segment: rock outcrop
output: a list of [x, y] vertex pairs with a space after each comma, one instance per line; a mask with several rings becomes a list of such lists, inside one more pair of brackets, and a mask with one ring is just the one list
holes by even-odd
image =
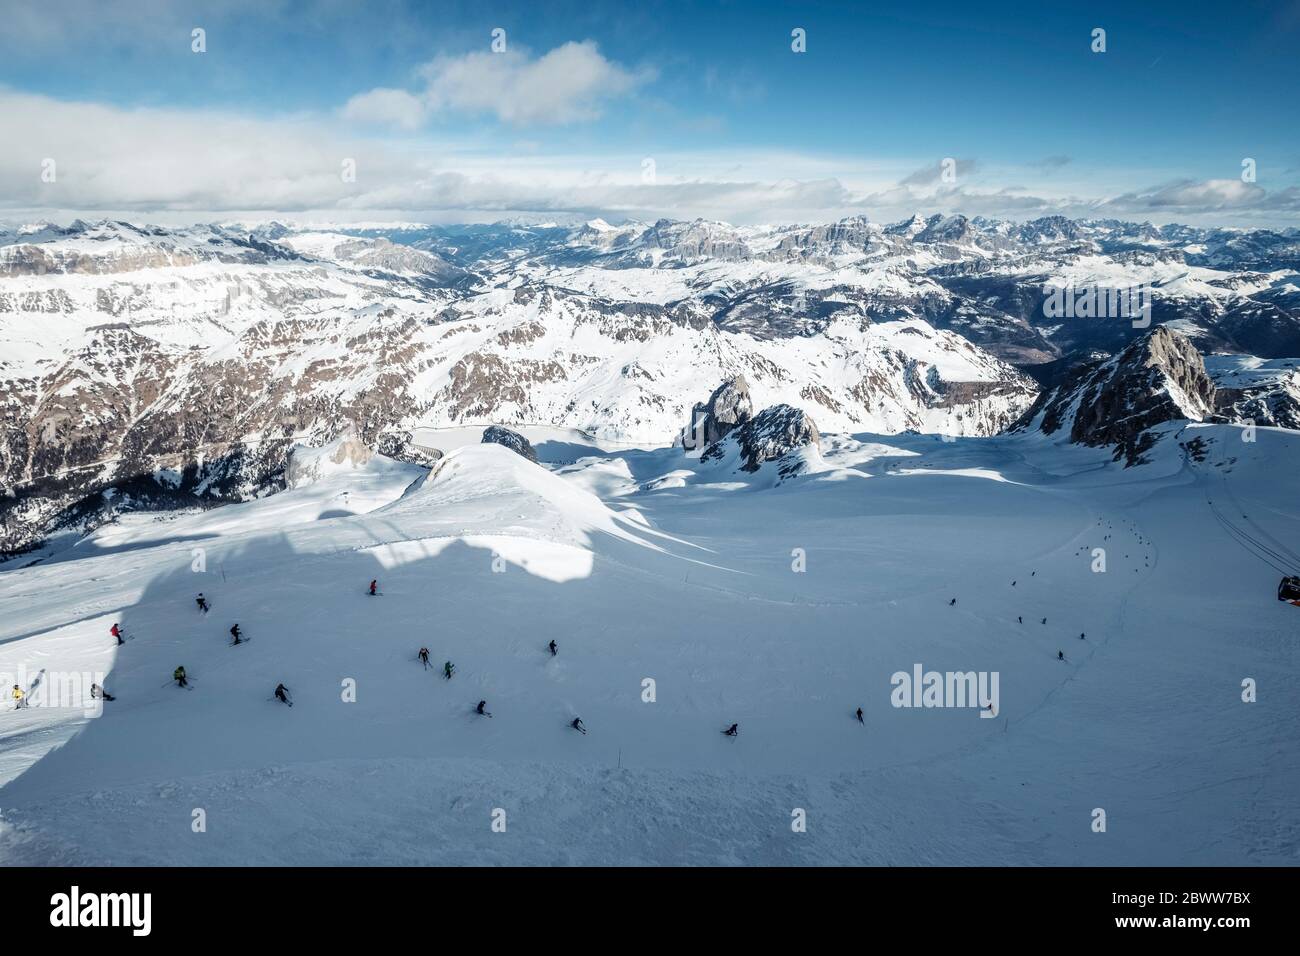
[[339, 438], [321, 448], [298, 445], [288, 453], [285, 471], [285, 483], [288, 488], [299, 488], [317, 481], [331, 472], [353, 469], [363, 469], [374, 458], [374, 451], [359, 439], [354, 428], [348, 426]]
[[416, 443], [411, 431], [398, 428], [390, 428], [381, 433], [378, 438], [377, 450], [381, 455], [399, 461], [430, 468], [445, 456], [442, 450]]
[[724, 459], [733, 443], [739, 454], [740, 469], [747, 472], [756, 472], [765, 462], [776, 462], [781, 479], [788, 478], [803, 471], [804, 463], [797, 453], [809, 446], [820, 451], [820, 433], [812, 419], [800, 409], [782, 404], [765, 409], [730, 432], [726, 438], [709, 446], [701, 456], [702, 462]]
[[537, 463], [537, 455], [530, 442], [522, 435], [505, 427], [494, 425], [485, 430], [482, 437], [482, 443], [495, 443], [503, 445], [532, 462]]

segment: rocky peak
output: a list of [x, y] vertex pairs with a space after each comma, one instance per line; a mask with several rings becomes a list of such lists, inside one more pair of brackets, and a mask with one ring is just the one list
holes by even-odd
[[743, 375], [737, 375], [722, 383], [710, 396], [706, 403], [698, 403], [694, 406], [690, 421], [679, 437], [679, 443], [686, 449], [707, 448], [724, 438], [729, 433], [752, 417], [753, 407], [748, 384]]
[[1214, 416], [1217, 392], [1201, 356], [1187, 338], [1163, 325], [1134, 341], [1117, 356], [1077, 366], [1056, 389], [1041, 398], [1016, 427], [1023, 427], [1041, 416], [1040, 429], [1049, 435], [1069, 427], [1070, 442], [1092, 446], [1115, 446], [1115, 459], [1123, 458], [1127, 465], [1139, 464], [1156, 439], [1148, 430], [1169, 421], [1185, 420], [1200, 421]]
[[947, 218], [935, 214], [926, 222], [926, 226], [916, 237], [915, 241], [919, 243], [958, 242], [965, 242], [971, 237], [973, 230], [969, 221], [965, 216], [955, 215]]

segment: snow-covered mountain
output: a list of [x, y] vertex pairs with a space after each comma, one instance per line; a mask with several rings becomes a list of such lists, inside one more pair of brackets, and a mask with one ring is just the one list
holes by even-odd
[[1215, 382], [1217, 409], [1228, 420], [1250, 422], [1260, 425], [1300, 430], [1300, 359], [1263, 360], [1253, 356], [1233, 355], [1215, 355], [1205, 358], [1207, 371]]
[[845, 299], [859, 301], [874, 315], [921, 317], [941, 328], [951, 328], [1000, 357], [1018, 364], [1038, 363], [1090, 349], [1117, 351], [1141, 332], [1126, 322], [1099, 319], [1063, 322], [1046, 315], [1043, 307], [1050, 286], [1149, 287], [1154, 323], [1177, 322], [1203, 351], [1227, 350], [1275, 358], [1300, 354], [1300, 231], [1221, 229], [1048, 217], [1024, 223], [939, 215], [883, 225], [861, 217], [807, 226], [735, 227], [707, 221], [609, 224], [600, 219], [579, 227], [519, 225], [380, 228], [359, 231], [428, 249], [465, 268], [497, 270], [506, 249], [509, 269], [542, 269], [548, 273], [597, 266], [605, 282], [618, 281], [604, 272], [613, 269], [685, 272], [674, 292], [724, 271], [736, 284], [716, 291], [724, 295], [748, 286], [749, 299], [760, 298], [769, 326], [814, 326]]
[[1183, 335], [1160, 326], [1113, 357], [1077, 366], [1067, 379], [1049, 393], [1045, 393], [1016, 427], [1037, 429], [1048, 435], [1063, 432], [1073, 442], [1086, 445], [1114, 447], [1116, 460], [1123, 458], [1129, 465], [1141, 463], [1158, 436], [1151, 430], [1172, 421], [1202, 422], [1214, 418], [1217, 404], [1216, 390], [1199, 353]]
[[[305, 229], [280, 223], [160, 231], [110, 223], [11, 230], [0, 245], [0, 402], [5, 548], [22, 554], [0, 566], [0, 670], [33, 704], [0, 714], [0, 863], [848, 863], [1219, 864], [1294, 861], [1300, 764], [1289, 742], [1295, 701], [1245, 707], [1235, 674], [1284, 687], [1297, 610], [1275, 599], [1279, 573], [1300, 573], [1293, 473], [1299, 462], [1296, 359], [1216, 351], [1248, 337], [1285, 345], [1291, 266], [1194, 269], [1170, 278], [1174, 243], [1211, 245], [1208, 235], [1057, 220], [1024, 225], [920, 218], [884, 228], [863, 220], [771, 231], [698, 223]], [[1041, 315], [1042, 277], [1070, 284], [1156, 279], [1152, 325]], [[897, 706], [898, 676], [997, 675], [1001, 691], [934, 708]], [[177, 841], [196, 806], [221, 823], [221, 839]], [[445, 681], [414, 658], [421, 645], [457, 670]], [[1124, 826], [1121, 840], [1091, 830], [1095, 806]], [[192, 691], [165, 683], [177, 664], [187, 667]], [[508, 840], [487, 825], [498, 808], [510, 817]], [[814, 821], [805, 834], [788, 830], [794, 807]], [[1259, 254], [1259, 236], [1222, 254]], [[116, 700], [90, 698], [89, 682], [102, 682]], [[293, 709], [269, 696], [286, 683]]]
[[[511, 248], [500, 248], [490, 269], [377, 236], [292, 231], [276, 222], [240, 234], [213, 225], [177, 231], [108, 222], [14, 234], [0, 250], [0, 337], [9, 344], [2, 364], [5, 432], [0, 452], [7, 550], [29, 546], [59, 527], [81, 529], [132, 503], [147, 504], [178, 493], [234, 501], [279, 486], [286, 453], [295, 441], [327, 442], [349, 427], [375, 445], [416, 428], [468, 423], [544, 423], [649, 444], [670, 442], [696, 397], [730, 375], [745, 374], [762, 404], [803, 405], [825, 428], [991, 434], [1012, 422], [1036, 394], [1031, 380], [977, 347], [907, 311], [873, 316], [868, 297], [823, 298], [815, 321], [774, 319], [766, 304], [781, 294], [750, 265], [733, 275], [721, 241], [705, 240], [709, 227], [660, 223], [650, 239], [658, 250], [690, 248], [697, 268], [554, 267], [512, 259]], [[865, 284], [886, 289], [897, 279], [883, 274]]]
[[[412, 461], [426, 453], [403, 450], [415, 429], [465, 424], [545, 424], [646, 446], [672, 442], [695, 403], [734, 375], [747, 379], [757, 410], [787, 404], [828, 432], [995, 434], [1018, 419], [1034, 401], [1039, 386], [1024, 370], [1117, 352], [1143, 332], [1126, 319], [1050, 319], [1042, 307], [1050, 286], [1149, 286], [1154, 324], [1170, 323], [1203, 351], [1224, 350], [1274, 359], [1300, 353], [1299, 236], [1049, 219], [1023, 224], [940, 216], [883, 225], [859, 217], [808, 227], [736, 227], [708, 221], [561, 225], [303, 227], [279, 222], [170, 229], [115, 222], [28, 225], [0, 232], [0, 513], [4, 551], [28, 548], [59, 528], [79, 532], [129, 507], [166, 505], [174, 499], [240, 500], [281, 487], [287, 453], [296, 441], [321, 445], [351, 428], [363, 442]], [[1258, 386], [1236, 406], [1289, 422], [1285, 383], [1264, 399]]]
[[1206, 361], [1185, 337], [1168, 326], [1157, 327], [1115, 356], [1096, 356], [1073, 367], [1057, 384], [1045, 391], [1012, 430], [1036, 430], [1048, 435], [1063, 435], [1076, 444], [1113, 447], [1116, 459], [1131, 465], [1143, 463], [1151, 447], [1171, 430], [1157, 427], [1171, 423], [1220, 422], [1295, 429], [1300, 422], [1300, 373], [1295, 360], [1268, 362], [1249, 356], [1214, 356]]

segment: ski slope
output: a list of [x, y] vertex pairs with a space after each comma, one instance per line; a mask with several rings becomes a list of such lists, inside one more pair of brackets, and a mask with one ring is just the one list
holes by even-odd
[[[1036, 435], [942, 441], [936, 436], [826, 436], [814, 473], [778, 484], [666, 449], [617, 447], [553, 429], [534, 434], [542, 467], [458, 430], [419, 436], [449, 452], [432, 472], [382, 460], [324, 470], [284, 493], [225, 509], [107, 526], [52, 562], [0, 572], [0, 672], [103, 672], [113, 703], [0, 711], [0, 862], [8, 864], [1084, 864], [1292, 864], [1300, 862], [1300, 753], [1294, 743], [1300, 610], [1275, 601], [1277, 575], [1212, 518], [1207, 499], [1298, 548], [1297, 434], [1261, 428], [1252, 444], [1231, 426], [1187, 426], [1181, 437], [1206, 439], [1205, 461], [1193, 461], [1167, 438], [1146, 467], [1120, 469], [1104, 450], [1062, 446]], [[891, 674], [925, 670], [998, 672], [996, 717], [972, 707], [894, 708]], [[167, 682], [178, 663], [195, 679], [188, 692]], [[270, 698], [281, 680], [294, 696], [292, 710]], [[227, 629], [237, 621], [251, 642], [231, 648]], [[119, 649], [107, 632], [114, 620], [133, 638]], [[1257, 682], [1258, 702], [1241, 701], [1244, 678]], [[1094, 808], [1106, 810], [1107, 832], [1092, 831]], [[1106, 548], [1106, 572], [1094, 572], [1094, 548]], [[213, 605], [204, 617], [192, 600], [202, 590]], [[806, 811], [806, 833], [791, 830], [795, 810]], [[427, 645], [434, 669], [415, 659]]]

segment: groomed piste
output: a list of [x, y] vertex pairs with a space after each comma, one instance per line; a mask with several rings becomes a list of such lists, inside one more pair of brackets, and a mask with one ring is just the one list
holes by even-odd
[[[1277, 574], [1216, 518], [1209, 505], [1283, 543], [1300, 541], [1294, 488], [1300, 451], [1296, 433], [1264, 428], [1248, 443], [1234, 426], [1171, 425], [1146, 465], [1125, 469], [1105, 450], [1062, 445], [1033, 434], [945, 441], [936, 436], [828, 435], [802, 475], [779, 481], [672, 449], [613, 448], [566, 430], [527, 429], [541, 464], [459, 430], [422, 436], [448, 452], [432, 471], [375, 457], [356, 465], [319, 458], [286, 492], [201, 513], [128, 516], [34, 565], [0, 571], [0, 671], [48, 684], [55, 674], [99, 674], [115, 701], [71, 707], [32, 706], [0, 712], [0, 864], [1292, 864], [1300, 851], [1297, 655], [1300, 611], [1276, 599]], [[923, 671], [998, 674], [996, 706], [895, 707], [893, 675]], [[168, 679], [179, 664], [193, 680], [188, 692]], [[292, 693], [292, 709], [271, 696], [280, 682]], [[232, 647], [228, 628], [238, 623], [248, 643]], [[1195, 458], [1179, 445], [1202, 438]]]

